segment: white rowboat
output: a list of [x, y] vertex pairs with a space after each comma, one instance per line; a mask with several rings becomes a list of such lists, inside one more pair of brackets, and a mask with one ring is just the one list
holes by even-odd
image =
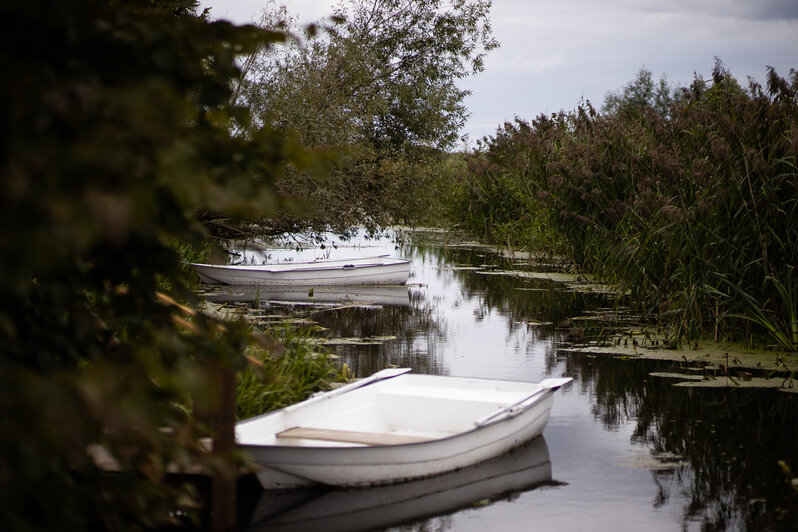
[[235, 424], [237, 444], [259, 468], [258, 478], [265, 489], [304, 487], [320, 484], [335, 486], [362, 486], [386, 484], [427, 477], [452, 471], [494, 458], [541, 435], [549, 417], [554, 391], [572, 380], [568, 378], [546, 379], [540, 383], [408, 374], [409, 369], [387, 369], [333, 391], [317, 395], [301, 403]]
[[317, 261], [304, 263], [288, 263], [261, 265], [219, 265], [190, 263], [194, 270], [203, 282], [210, 283], [236, 285], [308, 286], [367, 285], [401, 285], [406, 283], [410, 272], [410, 261], [391, 257], [371, 257], [365, 258]]

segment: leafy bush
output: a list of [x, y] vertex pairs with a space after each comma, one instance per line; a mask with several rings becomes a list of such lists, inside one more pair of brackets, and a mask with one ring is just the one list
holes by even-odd
[[[248, 111], [231, 105], [231, 81], [240, 76], [235, 58], [282, 37], [260, 29], [204, 20], [193, 13], [196, 2], [185, 0], [128, 1], [48, 0], [34, 3], [4, 2], [0, 8], [0, 66], [5, 74], [0, 93], [7, 107], [0, 118], [0, 219], [6, 229], [0, 243], [0, 363], [2, 455], [0, 530], [155, 528], [174, 523], [176, 515], [197, 516], [190, 488], [166, 482], [167, 465], [198, 466], [209, 472], [230, 468], [235, 457], [209, 455], [198, 443], [201, 436], [214, 436], [213, 427], [192, 412], [217, 402], [214, 370], [243, 368], [242, 354], [253, 341], [246, 326], [234, 322], [224, 326], [174, 301], [196, 302], [190, 290], [194, 282], [183, 269], [177, 249], [201, 249], [206, 239], [202, 213], [223, 212], [240, 216], [268, 215], [280, 202], [273, 186], [286, 162], [301, 166], [310, 158], [277, 129], [251, 128], [248, 137], [232, 135], [233, 124], [249, 124]], [[87, 450], [103, 448], [122, 470], [116, 476], [104, 473]]]

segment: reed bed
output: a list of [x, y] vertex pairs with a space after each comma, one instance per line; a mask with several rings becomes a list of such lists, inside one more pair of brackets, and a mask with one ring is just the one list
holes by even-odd
[[769, 68], [765, 89], [753, 81], [744, 89], [718, 61], [711, 80], [696, 78], [690, 86], [681, 89], [665, 113], [647, 105], [621, 107], [610, 113], [599, 113], [588, 102], [572, 112], [507, 123], [470, 157], [469, 170], [455, 185], [450, 204], [451, 216], [470, 230], [493, 241], [567, 253], [579, 267], [629, 290], [640, 310], [657, 317], [676, 340], [706, 338], [760, 341], [791, 351], [798, 351], [798, 280], [795, 272], [798, 256], [798, 75], [793, 69], [786, 80]]

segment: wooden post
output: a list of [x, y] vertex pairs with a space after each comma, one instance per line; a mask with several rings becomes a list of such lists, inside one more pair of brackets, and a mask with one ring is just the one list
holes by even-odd
[[235, 423], [235, 374], [232, 368], [215, 361], [210, 364], [211, 380], [214, 384], [212, 396], [215, 402], [212, 406], [212, 427], [214, 432], [213, 451], [217, 470], [212, 479], [210, 516], [211, 520], [211, 531], [216, 532], [234, 532], [236, 528], [236, 505], [237, 501], [236, 486], [237, 474], [232, 462], [235, 445], [234, 427]]

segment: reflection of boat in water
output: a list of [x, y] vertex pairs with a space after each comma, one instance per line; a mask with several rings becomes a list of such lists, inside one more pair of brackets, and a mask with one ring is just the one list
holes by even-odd
[[242, 302], [255, 302], [261, 305], [286, 303], [316, 305], [336, 305], [347, 304], [409, 306], [409, 294], [407, 286], [350, 286], [316, 287], [311, 291], [306, 287], [231, 286], [215, 287], [203, 294], [203, 298], [213, 303]]
[[552, 472], [548, 449], [543, 436], [496, 458], [449, 473], [414, 481], [379, 487], [323, 491], [315, 490], [266, 490], [253, 510], [248, 531], [348, 531], [369, 530], [416, 521], [423, 518], [452, 512], [476, 502], [501, 498], [515, 492], [524, 491], [552, 482]]
[[289, 263], [258, 265], [219, 265], [190, 263], [196, 273], [203, 282], [236, 285], [305, 286], [374, 285], [401, 285], [406, 283], [410, 272], [410, 261], [396, 258], [379, 256], [373, 257], [316, 261], [304, 263]]

